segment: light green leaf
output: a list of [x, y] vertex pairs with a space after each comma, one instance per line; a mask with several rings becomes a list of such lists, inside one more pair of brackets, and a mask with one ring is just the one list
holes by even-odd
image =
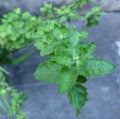
[[101, 59], [90, 59], [86, 61], [86, 65], [84, 67], [80, 68], [80, 74], [85, 76], [88, 77], [96, 77], [100, 75], [108, 74], [109, 73], [113, 70], [115, 66], [109, 62]]
[[47, 55], [53, 52], [54, 50], [54, 46], [53, 45], [55, 44], [51, 45], [53, 44], [49, 45], [48, 45], [44, 43], [41, 41], [36, 41], [36, 43], [34, 44], [37, 49], [41, 50], [41, 56]]
[[52, 46], [47, 45], [44, 47], [43, 48], [41, 51], [41, 56], [47, 55], [53, 52], [54, 51], [54, 47]]
[[35, 78], [35, 79], [40, 80], [46, 82], [56, 82], [57, 79], [59, 74], [60, 74], [61, 70], [61, 66], [53, 62], [46, 61], [46, 62], [41, 63], [38, 67], [34, 74]]
[[86, 40], [89, 36], [88, 32], [84, 30], [83, 29], [80, 33], [80, 40]]
[[74, 106], [76, 109], [76, 114], [79, 115], [81, 110], [81, 109], [84, 105], [87, 100], [87, 96], [88, 94], [86, 90], [86, 88], [79, 84], [74, 84], [74, 86], [70, 89], [68, 93], [68, 97], [70, 101], [70, 104]]
[[79, 43], [80, 39], [80, 33], [73, 27], [69, 27], [69, 39], [68, 39], [70, 43], [74, 46], [75, 46]]
[[63, 69], [57, 79], [58, 88], [58, 92], [61, 93], [68, 92], [71, 88], [74, 83], [74, 82], [76, 79], [78, 75], [77, 71], [73, 70], [64, 69], [64, 71]]
[[67, 16], [61, 16], [60, 19], [60, 23], [65, 23], [63, 22], [67, 21], [68, 17], [67, 19]]
[[23, 13], [21, 17], [23, 21], [24, 20], [27, 20], [31, 18], [31, 14], [28, 12], [24, 12], [26, 13]]
[[67, 27], [63, 25], [64, 26], [61, 26], [57, 24], [55, 24], [53, 34], [54, 37], [60, 39], [60, 40], [68, 36], [68, 28]]

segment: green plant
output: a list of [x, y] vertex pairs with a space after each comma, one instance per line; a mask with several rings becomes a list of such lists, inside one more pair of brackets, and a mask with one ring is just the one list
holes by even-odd
[[[36, 50], [40, 51], [40, 55], [43, 56], [48, 55], [48, 59], [40, 64], [39, 65], [34, 74], [35, 78], [42, 81], [54, 83], [58, 84], [58, 93], [68, 93], [68, 97], [71, 103], [77, 110], [76, 114], [79, 115], [82, 107], [87, 100], [87, 94], [88, 96], [87, 90], [83, 85], [87, 80], [88, 77], [96, 77], [100, 75], [108, 74], [114, 69], [114, 65], [107, 61], [102, 59], [98, 59], [94, 58], [93, 54], [96, 47], [95, 42], [85, 42], [86, 39], [88, 39], [89, 35], [85, 30], [78, 31], [75, 27], [70, 24], [71, 21], [80, 18], [83, 20], [87, 21], [87, 27], [90, 27], [99, 23], [100, 17], [104, 14], [101, 10], [99, 6], [95, 6], [87, 12], [83, 13], [79, 13], [78, 10], [83, 11], [85, 5], [90, 2], [94, 2], [96, 0], [75, 0], [66, 6], [64, 6], [57, 8], [51, 4], [47, 4], [42, 8], [40, 8], [41, 13], [41, 17], [34, 16], [27, 12], [23, 13], [19, 8], [14, 10], [8, 14], [4, 15], [1, 21], [2, 23], [0, 26], [0, 50], [1, 48], [0, 57], [0, 64], [15, 64], [20, 63], [38, 51]], [[10, 53], [11, 54], [17, 50], [27, 48], [33, 45], [35, 46], [35, 50], [18, 58], [11, 57]], [[19, 96], [24, 97], [24, 96], [19, 94]]]
[[6, 82], [6, 78], [3, 72], [3, 71], [6, 72], [8, 72], [2, 69], [4, 68], [0, 68], [3, 70], [1, 71], [0, 69], [0, 109], [1, 107], [9, 119], [14, 119], [12, 118], [20, 119], [24, 119], [26, 118], [26, 114], [21, 111], [21, 108], [23, 104], [27, 98], [27, 96], [25, 92], [18, 92], [16, 89]]

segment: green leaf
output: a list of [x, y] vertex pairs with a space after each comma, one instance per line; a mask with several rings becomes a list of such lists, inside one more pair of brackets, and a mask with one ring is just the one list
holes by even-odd
[[80, 39], [80, 33], [73, 27], [69, 27], [69, 42], [74, 46], [75, 46], [79, 43]]
[[61, 93], [68, 92], [71, 88], [73, 86], [74, 82], [76, 79], [78, 75], [77, 71], [73, 70], [64, 69], [64, 71], [63, 69], [57, 79], [58, 88], [58, 92]]
[[76, 109], [76, 114], [79, 115], [81, 110], [81, 109], [84, 105], [87, 100], [87, 96], [88, 94], [86, 90], [86, 88], [79, 84], [74, 84], [74, 86], [70, 89], [68, 93], [68, 97], [70, 101], [70, 104], [74, 106]]
[[85, 83], [87, 80], [87, 78], [81, 75], [79, 75], [76, 80], [77, 83]]
[[84, 40], [88, 39], [89, 35], [87, 31], [83, 30], [80, 32], [80, 40]]
[[72, 55], [66, 50], [62, 50], [64, 51], [58, 52], [56, 50], [56, 54], [55, 55], [51, 55], [50, 60], [52, 61], [56, 61], [58, 64], [71, 68], [72, 64]]
[[52, 46], [46, 45], [41, 51], [41, 56], [47, 55], [52, 53], [54, 51], [54, 47], [51, 45]]
[[85, 76], [88, 77], [96, 77], [100, 75], [108, 74], [109, 73], [113, 70], [115, 66], [109, 62], [101, 59], [90, 59], [86, 61], [86, 65], [84, 67], [80, 68], [80, 74]]
[[68, 17], [67, 19], [67, 16], [61, 16], [60, 19], [60, 23], [65, 23], [63, 22], [67, 21]]
[[92, 56], [94, 51], [96, 47], [95, 43], [93, 42], [89, 42], [91, 43], [80, 43], [79, 47], [79, 51], [80, 53], [79, 54], [81, 58], [84, 58], [84, 60], [87, 59], [89, 59], [93, 57], [94, 56]]
[[94, 25], [98, 25], [100, 19], [102, 15], [104, 15], [103, 11], [102, 13], [101, 10], [100, 6], [93, 6], [95, 7], [91, 7], [93, 8], [87, 13], [83, 16], [83, 20], [87, 20], [87, 27], [90, 27]]
[[55, 24], [53, 34], [54, 37], [60, 39], [60, 40], [67, 37], [68, 35], [68, 30], [69, 30], [66, 26], [62, 25], [64, 26], [61, 26], [57, 24]]
[[46, 62], [41, 63], [38, 67], [34, 74], [35, 79], [40, 80], [46, 82], [56, 82], [57, 79], [59, 74], [60, 74], [61, 70], [61, 66], [53, 62], [46, 61]]
[[21, 15], [22, 12], [20, 8], [16, 8], [15, 11], [16, 14]]
[[29, 20], [27, 19], [31, 18], [31, 14], [28, 12], [26, 12], [22, 14], [21, 18], [24, 20]]
[[41, 50], [41, 56], [47, 55], [52, 53], [54, 50], [54, 44], [52, 45], [53, 44], [50, 45], [46, 44], [41, 41], [37, 40], [35, 44], [34, 44], [37, 49]]
[[86, 0], [79, 0], [80, 4], [80, 6], [82, 6], [86, 5], [88, 1]]

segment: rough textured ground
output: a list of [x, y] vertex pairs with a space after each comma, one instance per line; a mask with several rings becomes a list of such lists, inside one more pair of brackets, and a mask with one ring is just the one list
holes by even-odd
[[[4, 12], [3, 9], [6, 9], [6, 12], [13, 9], [14, 8], [20, 7], [21, 8], [25, 11], [26, 11], [26, 10], [31, 12], [32, 13], [38, 13], [40, 7], [44, 4], [48, 2], [51, 3], [51, 2], [57, 5], [69, 3], [73, 0], [0, 0], [0, 13], [3, 13]], [[120, 11], [120, 0], [96, 0], [99, 5], [101, 6], [104, 11]]]
[[[18, 89], [22, 90], [26, 90], [29, 94], [29, 98], [27, 102], [26, 101], [24, 109], [28, 114], [28, 118], [26, 119], [120, 119], [120, 49], [120, 44], [119, 46], [120, 40], [120, 13], [109, 13], [101, 19], [99, 26], [88, 29], [86, 29], [90, 32], [90, 37], [89, 41], [95, 41], [97, 45], [97, 50], [96, 48], [95, 56], [100, 58], [104, 58], [112, 62], [116, 65], [116, 69], [111, 74], [93, 79], [89, 79], [87, 83], [84, 85], [88, 88], [89, 98], [88, 96], [88, 101], [82, 111], [80, 116], [78, 117], [75, 116], [75, 111], [72, 106], [70, 106], [65, 93], [62, 95], [57, 93], [57, 89], [56, 85], [43, 83], [34, 80], [33, 75], [32, 75], [36, 68], [38, 63], [43, 61], [46, 58], [41, 58], [40, 59], [39, 54], [32, 56], [29, 60], [22, 64], [9, 68], [11, 72], [12, 76], [11, 75], [11, 80], [14, 80], [13, 85], [15, 85]], [[86, 30], [84, 23], [79, 22], [81, 21], [75, 21], [77, 22], [72, 22], [80, 29], [85, 28]], [[3, 113], [0, 114], [0, 119], [6, 119]]]
[[105, 11], [120, 11], [120, 0], [97, 0]]

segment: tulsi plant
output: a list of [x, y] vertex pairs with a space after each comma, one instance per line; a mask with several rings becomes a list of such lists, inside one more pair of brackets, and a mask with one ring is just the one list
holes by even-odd
[[[48, 56], [48, 59], [41, 63], [39, 65], [34, 74], [35, 79], [45, 82], [56, 83], [58, 86], [58, 93], [67, 93], [70, 104], [74, 106], [76, 110], [76, 114], [79, 115], [82, 108], [87, 100], [87, 94], [88, 96], [87, 90], [83, 85], [89, 77], [96, 77], [100, 75], [104, 75], [110, 73], [114, 69], [114, 65], [107, 61], [102, 59], [94, 58], [93, 54], [96, 47], [95, 42], [85, 42], [85, 40], [89, 38], [89, 33], [85, 30], [79, 30], [74, 26], [70, 24], [70, 22], [77, 19], [81, 19], [86, 21], [86, 26], [90, 27], [98, 24], [101, 17], [104, 14], [99, 6], [92, 6], [88, 11], [84, 11], [84, 7], [91, 2], [95, 2], [95, 0], [75, 0], [69, 4], [60, 7], [56, 7], [51, 4], [45, 4], [40, 10], [41, 16], [36, 16], [32, 15], [28, 12], [23, 12], [18, 8], [7, 14], [5, 14], [1, 20], [0, 31], [0, 65], [2, 66], [5, 64], [18, 64], [22, 62], [38, 51], [40, 51], [40, 56]], [[24, 119], [25, 117], [24, 113], [21, 110], [21, 104], [28, 98], [24, 92], [19, 92], [14, 88], [10, 85], [6, 83], [4, 74], [10, 74], [6, 70], [0, 67], [0, 96], [2, 100], [0, 100], [0, 106], [8, 116], [9, 119]], [[27, 54], [24, 55], [17, 58], [11, 57], [10, 53], [11, 55], [18, 50], [28, 48], [34, 45], [35, 49]]]

